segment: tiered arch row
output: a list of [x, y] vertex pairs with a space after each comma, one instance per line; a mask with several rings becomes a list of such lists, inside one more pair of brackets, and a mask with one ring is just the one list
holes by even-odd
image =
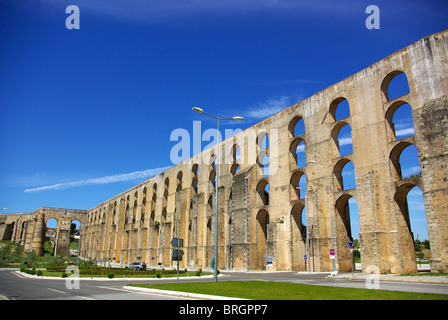
[[[218, 147], [212, 147], [88, 211], [82, 229], [80, 257], [127, 263], [140, 259], [150, 266], [172, 266], [170, 239], [178, 237], [184, 240], [184, 254], [180, 267], [208, 268], [213, 261], [215, 244], [214, 235], [218, 232], [218, 268], [229, 270], [265, 270], [266, 255], [273, 259], [268, 270], [296, 270], [331, 271], [333, 262], [329, 254], [332, 249], [336, 270], [351, 271], [352, 262], [347, 242], [358, 238], [360, 245], [362, 270], [375, 265], [381, 273], [408, 273], [417, 271], [414, 243], [415, 238], [410, 221], [408, 194], [412, 189], [422, 193], [431, 248], [431, 271], [448, 271], [448, 165], [448, 43], [448, 32], [444, 31], [427, 37], [310, 97], [221, 142]], [[217, 231], [214, 226], [216, 217], [219, 224]]]

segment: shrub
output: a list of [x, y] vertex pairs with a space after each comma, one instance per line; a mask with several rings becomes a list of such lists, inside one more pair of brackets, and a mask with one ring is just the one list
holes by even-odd
[[156, 272], [156, 276], [157, 278], [161, 278], [162, 276], [160, 272]]
[[68, 276], [66, 272], [62, 272], [61, 275], [62, 279], [63, 278], [69, 277]]
[[38, 270], [36, 274], [38, 275], [36, 276], [42, 276], [43, 274], [41, 270]]
[[198, 271], [197, 269], [196, 276], [200, 277], [202, 272], [202, 269], [199, 269]]
[[107, 274], [107, 277], [110, 279], [114, 278], [114, 274], [115, 273], [111, 272]]

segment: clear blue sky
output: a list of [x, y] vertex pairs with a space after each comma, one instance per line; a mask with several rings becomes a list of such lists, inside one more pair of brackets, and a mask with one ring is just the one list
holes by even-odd
[[[191, 111], [192, 106], [201, 106], [209, 112], [226, 116], [241, 115], [247, 119], [237, 127], [244, 129], [270, 115], [316, 93], [428, 35], [447, 28], [448, 1], [318, 0], [314, 1], [232, 0], [211, 1], [199, 0], [130, 1], [118, 0], [0, 0], [0, 208], [8, 207], [7, 213], [33, 211], [42, 206], [88, 209], [145, 180], [171, 164], [170, 150], [176, 142], [170, 141], [170, 133], [177, 128], [192, 129], [194, 120], [201, 120], [202, 130], [214, 127], [215, 123]], [[376, 4], [380, 10], [380, 30], [368, 30], [365, 26], [367, 5]], [[67, 5], [77, 5], [80, 10], [80, 30], [67, 30], [65, 23], [68, 16], [65, 12]]]

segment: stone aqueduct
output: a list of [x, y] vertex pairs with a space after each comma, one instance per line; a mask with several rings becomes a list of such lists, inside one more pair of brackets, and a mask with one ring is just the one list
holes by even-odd
[[[64, 209], [41, 208], [33, 213], [0, 215], [0, 236], [25, 244], [26, 249], [42, 253], [45, 220], [58, 214], [63, 226], [58, 227], [57, 244], [58, 251], [67, 251], [67, 221], [77, 219], [82, 223], [80, 257], [129, 263], [139, 258], [150, 266], [173, 266], [170, 241], [174, 237], [184, 239], [184, 254], [180, 267], [209, 267], [214, 253], [215, 187], [219, 191], [218, 269], [239, 270], [265, 270], [264, 255], [274, 255], [271, 270], [305, 270], [304, 255], [308, 255], [308, 264], [316, 271], [332, 271], [330, 252], [333, 242], [336, 270], [349, 271], [352, 265], [347, 243], [352, 237], [360, 240], [363, 270], [372, 265], [378, 267], [380, 273], [409, 273], [417, 271], [416, 259], [407, 200], [407, 193], [417, 185], [422, 191], [431, 250], [431, 270], [435, 272], [448, 271], [448, 30], [424, 38], [361, 71], [225, 140], [219, 145], [221, 158], [216, 161], [216, 147], [210, 148], [142, 183], [87, 211]], [[393, 120], [394, 112], [406, 103], [411, 106], [415, 134], [404, 138], [398, 137]], [[417, 148], [421, 174], [404, 178], [400, 163], [400, 154], [411, 144]], [[389, 84], [399, 74], [406, 76], [409, 92], [399, 97], [389, 97]], [[360, 234], [352, 235], [348, 202], [352, 197], [356, 200], [359, 211]], [[338, 134], [347, 124], [351, 130], [352, 152], [342, 155]], [[349, 162], [354, 168], [356, 184], [347, 188], [342, 172]], [[346, 101], [349, 107], [349, 115], [341, 119], [337, 115], [339, 104]], [[305, 161], [299, 160], [298, 146], [305, 147]], [[217, 164], [220, 168], [218, 183], [215, 178]], [[306, 187], [298, 185], [302, 179], [306, 179]]]

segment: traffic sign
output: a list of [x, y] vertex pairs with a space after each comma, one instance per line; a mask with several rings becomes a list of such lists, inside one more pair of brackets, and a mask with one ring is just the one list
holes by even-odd
[[348, 244], [349, 248], [354, 248], [354, 244], [353, 241], [348, 241]]
[[334, 249], [330, 249], [330, 259], [335, 260], [335, 250]]
[[170, 242], [172, 246], [177, 248], [182, 247], [183, 247], [183, 239], [177, 238], [172, 238], [171, 242]]
[[183, 250], [177, 249], [172, 249], [172, 260], [175, 261], [182, 261], [182, 258], [184, 254]]
[[349, 248], [349, 249], [351, 253], [352, 255], [354, 251], [354, 248]]
[[307, 255], [304, 255], [304, 260], [307, 260]]
[[268, 266], [273, 264], [274, 255], [264, 255], [264, 258], [265, 266]]

